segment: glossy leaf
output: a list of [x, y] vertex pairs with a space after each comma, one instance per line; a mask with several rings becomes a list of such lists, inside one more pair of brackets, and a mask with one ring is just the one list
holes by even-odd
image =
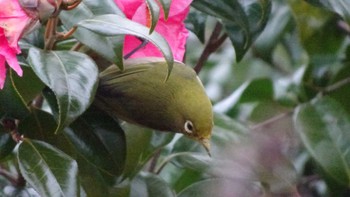
[[305, 1], [314, 5], [319, 6], [337, 13], [341, 16], [350, 24], [350, 2], [347, 0], [336, 0], [338, 1], [330, 0], [307, 0]]
[[165, 19], [167, 19], [169, 14], [170, 8], [170, 7], [172, 0], [158, 0], [162, 5], [162, 6], [164, 13]]
[[350, 116], [337, 102], [327, 97], [323, 98], [317, 99], [311, 103], [307, 103], [298, 107], [295, 113], [294, 121], [295, 127], [299, 134], [304, 145], [310, 154], [317, 163], [328, 176], [342, 184], [349, 185], [350, 181], [350, 177], [349, 173], [350, 167], [350, 157], [348, 144], [350, 140], [349, 130], [350, 128]]
[[25, 136], [26, 137], [32, 139], [36, 139], [42, 141], [44, 141], [48, 143], [53, 144], [59, 140], [57, 140], [58, 136], [59, 135], [54, 135], [54, 132], [57, 127], [57, 124], [53, 116], [53, 115], [39, 109], [33, 108], [32, 107], [30, 115], [27, 117], [22, 121], [20, 123], [18, 127], [18, 132]]
[[156, 0], [146, 0], [148, 9], [149, 9], [151, 16], [151, 24], [150, 28], [149, 33], [150, 35], [154, 30], [156, 26], [159, 19], [160, 13], [160, 9], [158, 5]]
[[3, 130], [3, 128], [1, 125], [0, 130], [0, 161], [10, 154], [15, 147], [16, 144], [9, 133], [5, 133]]
[[138, 126], [124, 122], [121, 126], [125, 132], [127, 145], [127, 152], [125, 168], [123, 174], [124, 178], [130, 177], [130, 178], [134, 177], [137, 173], [150, 158], [155, 152], [163, 147], [169, 143], [170, 143], [173, 138], [174, 134], [172, 133], [161, 132]]
[[28, 61], [39, 78], [55, 93], [59, 109], [58, 122], [58, 126], [56, 130], [56, 133], [72, 122], [86, 110], [93, 100], [97, 84], [98, 71], [94, 62], [86, 55], [81, 53], [70, 51], [54, 51], [46, 52], [35, 48], [31, 48], [28, 55]]
[[214, 179], [209, 179], [194, 183], [188, 187], [186, 188], [178, 194], [178, 197], [201, 197], [224, 196], [258, 196], [258, 192], [253, 189], [254, 185], [250, 183], [248, 183], [244, 180], [239, 181], [227, 179], [219, 178], [212, 178]]
[[79, 170], [79, 181], [87, 196], [108, 196], [109, 194], [109, 186], [105, 181], [103, 175], [99, 169], [94, 165], [78, 154], [76, 160], [78, 164]]
[[[4, 87], [0, 92], [0, 114], [4, 114], [5, 116], [13, 118], [22, 119], [26, 117], [29, 113], [29, 111], [24, 100], [21, 96], [17, 90], [15, 85], [13, 82], [11, 77], [7, 77], [5, 81]], [[10, 70], [10, 74], [14, 71]]]
[[[119, 66], [119, 68], [123, 69], [123, 46], [124, 36], [119, 36], [109, 37], [98, 34], [85, 29], [78, 28], [73, 35], [78, 40], [103, 57]], [[104, 14], [117, 14], [121, 16], [125, 16], [122, 12], [117, 6], [114, 1], [110, 0], [103, 0], [99, 1], [91, 0], [85, 0], [80, 3], [78, 7], [72, 10], [66, 11], [61, 11], [59, 16], [64, 26], [69, 29], [78, 24], [80, 21]]]
[[186, 19], [186, 28], [188, 29], [195, 34], [202, 43], [205, 43], [205, 30], [207, 18], [207, 15], [194, 9], [191, 9]]
[[18, 157], [20, 171], [25, 179], [41, 196], [79, 196], [78, 171], [77, 163], [71, 158], [69, 156], [50, 145], [45, 142], [27, 139], [25, 138], [18, 148], [17, 159]]
[[[104, 15], [93, 17], [95, 18], [85, 20], [78, 23], [78, 27], [84, 28], [99, 34], [107, 36], [111, 36], [128, 34], [140, 37], [150, 41], [161, 50], [168, 65], [168, 74], [170, 74], [173, 64], [173, 57], [171, 49], [166, 41], [161, 35], [156, 32], [149, 34], [149, 29], [144, 26], [132, 21], [117, 15], [108, 14]], [[118, 21], [117, 23], [114, 21]]]
[[131, 183], [131, 186], [130, 197], [137, 197], [141, 196], [148, 197], [159, 196], [170, 197], [174, 197], [176, 196], [173, 192], [172, 190], [167, 183], [158, 176], [154, 174], [148, 173], [140, 173], [139, 175], [135, 177]]
[[103, 172], [116, 176], [120, 175], [123, 170], [125, 163], [126, 145], [124, 132], [114, 120], [102, 111], [101, 111], [94, 108], [90, 109], [80, 117], [68, 128], [64, 129], [64, 134], [70, 141], [81, 156]]
[[254, 52], [259, 54], [259, 56], [266, 60], [270, 62], [272, 61], [273, 51], [280, 42], [288, 29], [291, 29], [292, 18], [292, 14], [288, 6], [284, 3], [279, 3], [275, 1], [272, 7], [271, 15], [269, 20], [265, 28], [254, 44]]
[[262, 31], [266, 24], [270, 13], [271, 7], [271, 3], [269, 0], [257, 1], [252, 1], [246, 2], [235, 0], [221, 0], [217, 1], [203, 0], [193, 0], [192, 6], [201, 11], [211, 15], [220, 19], [224, 27], [226, 32], [235, 48], [236, 56], [237, 61], [240, 61], [253, 42]]
[[[40, 94], [42, 90], [45, 86], [41, 81], [35, 74], [32, 69], [28, 66], [22, 66], [23, 73], [23, 77], [19, 77], [16, 73], [11, 72], [11, 78], [15, 87], [16, 87], [17, 93], [21, 95], [22, 98], [25, 103], [30, 103], [36, 96]], [[27, 82], [29, 81], [30, 83]]]
[[176, 166], [180, 168], [184, 168], [193, 170], [201, 172], [205, 172], [205, 170], [208, 170], [211, 164], [212, 160], [208, 155], [202, 154], [198, 154], [186, 152], [182, 153], [180, 153], [172, 155], [173, 158], [171, 160], [172, 163]]

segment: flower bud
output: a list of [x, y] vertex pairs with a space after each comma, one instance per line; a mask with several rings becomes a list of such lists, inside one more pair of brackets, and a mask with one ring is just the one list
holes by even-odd
[[57, 0], [19, 0], [20, 4], [22, 7], [29, 15], [38, 17], [40, 20], [41, 21], [45, 21], [54, 14], [58, 10], [59, 6]]

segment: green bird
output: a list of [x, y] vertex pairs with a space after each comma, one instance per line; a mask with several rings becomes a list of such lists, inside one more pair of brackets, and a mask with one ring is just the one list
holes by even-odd
[[169, 77], [166, 81], [168, 67], [165, 61], [159, 58], [142, 58], [126, 60], [124, 64], [125, 69], [121, 70], [115, 65], [110, 66], [100, 74], [100, 80], [96, 98], [97, 105], [112, 115], [122, 120], [157, 130], [181, 133], [190, 138], [196, 140], [201, 143], [210, 155], [210, 141], [213, 124], [213, 114], [211, 102], [205, 92], [203, 85], [193, 69], [180, 62], [175, 62]]

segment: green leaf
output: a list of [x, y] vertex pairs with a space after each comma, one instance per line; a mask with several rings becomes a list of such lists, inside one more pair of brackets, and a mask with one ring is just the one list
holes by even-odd
[[150, 129], [131, 124], [123, 122], [122, 127], [124, 131], [126, 136], [127, 148], [126, 161], [125, 168], [123, 174], [124, 178], [130, 177], [134, 177], [138, 172], [151, 157], [154, 153], [162, 148], [173, 140], [174, 133], [170, 133], [164, 132], [154, 131]]
[[109, 193], [109, 186], [105, 181], [103, 175], [99, 169], [94, 165], [78, 154], [76, 159], [78, 163], [79, 169], [79, 180], [87, 196], [110, 196]]
[[[121, 70], [123, 67], [123, 44], [124, 36], [117, 36], [111, 37], [103, 36], [85, 29], [78, 28], [73, 35], [79, 41], [86, 45], [97, 53], [111, 62], [115, 63]], [[66, 11], [61, 11], [59, 16], [62, 22], [66, 29], [70, 29], [77, 25], [80, 21], [104, 14], [117, 14], [121, 16], [125, 16], [122, 12], [117, 6], [115, 2], [110, 0], [103, 0], [99, 1], [91, 0], [85, 0], [80, 3], [78, 7], [72, 10]]]
[[147, 6], [150, 12], [151, 16], [151, 26], [149, 32], [150, 35], [154, 30], [156, 26], [159, 19], [160, 11], [160, 9], [158, 5], [156, 0], [146, 0]]
[[180, 168], [184, 168], [194, 170], [199, 172], [203, 172], [209, 169], [212, 160], [208, 155], [202, 154], [191, 153], [187, 152], [182, 152], [184, 153], [179, 153], [171, 155], [169, 156], [172, 157], [171, 162], [176, 166]]
[[221, 22], [225, 28], [225, 31], [228, 35], [235, 48], [236, 56], [237, 61], [240, 61], [253, 42], [262, 31], [267, 23], [271, 9], [271, 1], [267, 0], [256, 0], [247, 2], [236, 0], [220, 0], [216, 1], [206, 0], [193, 0], [192, 6], [201, 11], [218, 18]]
[[5, 133], [3, 130], [3, 128], [1, 125], [0, 130], [0, 161], [10, 154], [15, 147], [16, 145], [15, 141], [14, 141], [9, 133]]
[[21, 96], [25, 103], [28, 103], [32, 101], [36, 96], [40, 94], [42, 90], [45, 86], [42, 82], [35, 74], [32, 69], [28, 66], [22, 66], [23, 73], [23, 77], [19, 77], [16, 73], [11, 72], [11, 78], [16, 89]]
[[29, 113], [29, 111], [24, 100], [21, 96], [16, 87], [11, 77], [10, 78], [12, 71], [10, 68], [10, 76], [6, 77], [4, 87], [0, 92], [0, 114], [4, 114], [5, 116], [18, 119], [22, 119], [26, 117]]
[[321, 9], [310, 5], [304, 2], [295, 1], [291, 1], [291, 8], [296, 22], [299, 35], [302, 44], [305, 49], [309, 54], [311, 63], [318, 67], [324, 65], [332, 64], [336, 61], [339, 61], [339, 53], [342, 52], [344, 40], [346, 35], [342, 31], [337, 25], [338, 17], [326, 10]]
[[140, 37], [150, 41], [161, 50], [166, 61], [168, 65], [168, 76], [172, 70], [173, 62], [173, 57], [171, 49], [166, 41], [161, 35], [156, 32], [149, 34], [149, 29], [144, 26], [132, 21], [117, 15], [108, 14], [106, 15], [102, 15], [89, 19], [87, 19], [78, 23], [78, 27], [84, 28], [99, 34], [107, 36], [113, 36], [121, 34], [128, 34]]
[[143, 172], [136, 176], [131, 183], [131, 186], [130, 197], [141, 197], [139, 196], [148, 197], [158, 196], [171, 197], [175, 197], [176, 196], [172, 190], [166, 182], [158, 176], [154, 174], [148, 173]]
[[244, 180], [234, 180], [219, 178], [213, 178], [211, 179], [207, 179], [202, 181], [196, 182], [186, 188], [178, 194], [178, 197], [202, 197], [225, 196], [258, 196], [258, 192], [253, 189], [254, 188], [252, 183], [245, 183], [248, 181]]
[[346, 20], [349, 25], [350, 23], [350, 1], [346, 0], [336, 0], [338, 1], [330, 0], [306, 0], [306, 2], [311, 3], [311, 4], [325, 8], [333, 12], [336, 12]]
[[58, 132], [71, 123], [87, 109], [93, 100], [98, 80], [98, 71], [94, 62], [85, 54], [72, 51], [54, 51], [46, 52], [35, 48], [31, 48], [28, 55], [28, 61], [31, 66], [38, 77], [55, 93], [59, 109], [58, 124], [56, 131], [56, 134]]
[[164, 18], [167, 19], [169, 15], [170, 7], [172, 0], [158, 0], [162, 5], [162, 6], [164, 13]]
[[193, 32], [198, 38], [202, 43], [205, 43], [205, 32], [206, 22], [208, 17], [209, 16], [205, 14], [194, 9], [191, 9], [186, 19], [186, 28]]
[[285, 34], [287, 30], [291, 29], [292, 18], [292, 14], [289, 7], [284, 3], [279, 3], [275, 0], [271, 15], [265, 28], [254, 44], [254, 52], [259, 54], [259, 56], [271, 63], [272, 59], [273, 51], [278, 43], [279, 43]]
[[346, 185], [350, 185], [350, 155], [349, 149], [350, 135], [348, 131], [350, 130], [350, 116], [343, 108], [343, 107], [333, 100], [327, 97], [314, 100], [313, 102], [304, 104], [298, 107], [295, 113], [294, 120], [295, 127], [301, 138], [304, 145], [312, 157], [327, 175], [339, 183]]
[[78, 167], [76, 162], [66, 154], [46, 143], [41, 141], [32, 140], [25, 138], [18, 148], [17, 157], [19, 164], [20, 171], [27, 182], [42, 196], [79, 196], [78, 171]]
[[116, 176], [120, 175], [123, 170], [125, 164], [126, 150], [126, 144], [124, 132], [114, 120], [102, 111], [92, 107], [72, 124], [63, 131], [65, 135], [80, 154], [84, 158], [105, 173]]
[[42, 141], [44, 141], [48, 143], [53, 144], [57, 141], [58, 135], [54, 135], [54, 132], [57, 127], [57, 124], [53, 116], [53, 115], [39, 109], [33, 108], [32, 107], [30, 115], [20, 122], [18, 126], [18, 132], [22, 134], [26, 137], [32, 139], [36, 139]]
[[248, 81], [243, 84], [230, 95], [226, 98], [215, 105], [214, 108], [215, 111], [221, 113], [228, 113], [239, 103], [257, 102], [262, 101], [269, 101], [273, 99], [274, 92], [273, 85], [272, 81], [270, 79], [262, 78], [260, 79], [256, 79], [252, 81]]

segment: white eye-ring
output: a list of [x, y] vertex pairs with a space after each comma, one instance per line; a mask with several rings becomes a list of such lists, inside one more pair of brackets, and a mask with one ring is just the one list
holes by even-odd
[[192, 134], [193, 132], [194, 127], [192, 122], [188, 120], [187, 120], [184, 125], [185, 132], [189, 134]]

